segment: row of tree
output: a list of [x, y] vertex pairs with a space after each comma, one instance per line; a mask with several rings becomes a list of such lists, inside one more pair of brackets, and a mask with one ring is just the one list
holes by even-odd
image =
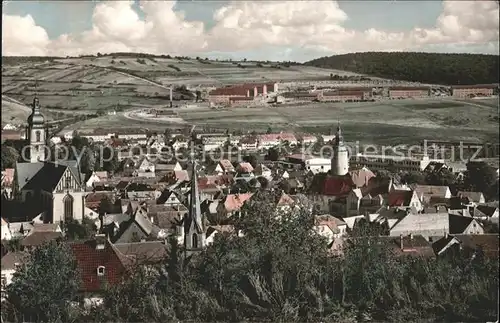
[[307, 65], [349, 71], [379, 77], [391, 79], [435, 84], [450, 85], [490, 84], [499, 82], [499, 55], [466, 54], [421, 53], [413, 52], [367, 52], [365, 53], [356, 53], [318, 58], [304, 64]]
[[122, 284], [104, 289], [104, 307], [86, 312], [79, 306], [68, 306], [68, 302], [78, 299], [79, 282], [77, 268], [69, 250], [63, 245], [46, 245], [33, 251], [26, 266], [22, 266], [7, 289], [2, 311], [4, 321], [19, 321], [22, 317], [41, 322], [102, 322], [233, 321], [297, 322], [302, 321], [352, 322], [373, 320], [393, 322], [414, 321], [493, 321], [497, 319], [498, 285], [498, 263], [478, 254], [474, 257], [464, 251], [455, 257], [434, 259], [397, 257], [386, 244], [374, 237], [368, 226], [351, 232], [351, 238], [344, 243], [344, 257], [328, 257], [326, 240], [313, 233], [314, 217], [302, 210], [280, 221], [274, 218], [273, 196], [267, 192], [259, 192], [244, 209], [242, 218], [235, 223], [235, 229], [245, 231], [244, 237], [237, 238], [231, 235], [219, 235], [211, 246], [200, 254], [190, 257], [184, 256], [175, 239], [171, 239], [168, 259], [154, 270], [137, 270]]

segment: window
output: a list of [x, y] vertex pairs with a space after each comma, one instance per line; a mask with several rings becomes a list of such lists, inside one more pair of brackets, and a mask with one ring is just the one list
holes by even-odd
[[103, 266], [99, 266], [97, 269], [97, 275], [100, 276], [104, 276], [105, 272], [105, 267]]
[[197, 234], [193, 234], [192, 237], [192, 247], [194, 248], [198, 248], [198, 239]]
[[67, 222], [73, 219], [73, 206], [74, 200], [72, 196], [68, 194], [63, 198], [64, 210], [64, 221]]
[[40, 142], [41, 140], [41, 133], [40, 131], [36, 131], [35, 134], [36, 138], [36, 142]]
[[71, 177], [69, 176], [68, 175], [65, 179], [65, 188], [67, 188], [67, 189], [71, 187]]

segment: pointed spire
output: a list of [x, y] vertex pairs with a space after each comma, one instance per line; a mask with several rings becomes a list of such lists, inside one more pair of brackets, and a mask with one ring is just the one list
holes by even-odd
[[[190, 160], [192, 169], [191, 182], [190, 196], [189, 211], [189, 218], [190, 222], [194, 221], [197, 231], [202, 232], [203, 230], [203, 225], [201, 212], [199, 191], [198, 187], [197, 174], [197, 163], [195, 159], [194, 146], [194, 140], [192, 135], [191, 138], [191, 145]], [[190, 132], [193, 135], [194, 126]]]

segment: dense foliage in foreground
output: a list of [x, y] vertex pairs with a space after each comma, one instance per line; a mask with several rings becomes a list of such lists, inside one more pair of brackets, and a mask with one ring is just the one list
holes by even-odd
[[[246, 214], [236, 226], [247, 233], [244, 237], [219, 236], [213, 245], [196, 257], [186, 258], [172, 239], [169, 259], [155, 271], [137, 270], [131, 279], [116, 287], [108, 289], [105, 294], [104, 309], [96, 309], [86, 313], [78, 308], [70, 312], [63, 304], [59, 310], [55, 308], [65, 296], [69, 301], [74, 294], [74, 286], [69, 284], [72, 279], [63, 279], [69, 286], [49, 286], [57, 282], [47, 278], [47, 274], [55, 271], [55, 266], [68, 266], [64, 270], [60, 268], [56, 271], [65, 277], [72, 272], [72, 262], [56, 253], [57, 246], [48, 246], [43, 248], [53, 248], [51, 252], [35, 252], [27, 266], [7, 289], [8, 299], [27, 299], [28, 295], [34, 295], [29, 304], [44, 304], [49, 298], [56, 298], [48, 313], [33, 305], [28, 308], [30, 315], [37, 314], [47, 322], [63, 321], [68, 322], [165, 322], [174, 320], [185, 321], [243, 321], [247, 320], [292, 322], [320, 320], [324, 322], [354, 322], [368, 320], [397, 322], [406, 321], [496, 321], [497, 310], [498, 263], [479, 256], [472, 259], [466, 255], [448, 259], [427, 260], [395, 257], [385, 245], [377, 243], [367, 228], [353, 232], [351, 242], [346, 245], [344, 258], [327, 257], [325, 241], [312, 233], [313, 218], [305, 212], [299, 212], [281, 222], [270, 217], [274, 210], [270, 203], [270, 194], [259, 194], [246, 208]], [[13, 312], [27, 311], [26, 307], [14, 302], [9, 304]], [[40, 262], [45, 257], [55, 257], [58, 261], [45, 261], [43, 271]], [[65, 292], [54, 296], [55, 287]], [[32, 285], [38, 289], [35, 294]]]
[[305, 63], [305, 65], [342, 70], [385, 78], [408, 81], [436, 84], [449, 85], [490, 84], [499, 82], [499, 55], [466, 54], [425, 53], [409, 52], [364, 52], [318, 58]]

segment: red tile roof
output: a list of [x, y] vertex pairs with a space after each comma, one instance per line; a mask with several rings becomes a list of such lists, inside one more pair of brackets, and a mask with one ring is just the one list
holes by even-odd
[[224, 204], [226, 211], [231, 212], [239, 210], [244, 204], [245, 202], [251, 198], [253, 194], [249, 193], [244, 193], [246, 194], [231, 194], [226, 197]]
[[452, 86], [452, 89], [493, 89], [498, 87], [498, 84], [478, 84], [476, 85], [458, 85]]
[[336, 177], [330, 177], [325, 180], [323, 187], [323, 194], [329, 196], [347, 196], [354, 184], [350, 176], [348, 177], [340, 177], [334, 176]]
[[401, 206], [409, 206], [411, 199], [413, 195], [413, 191], [399, 190], [395, 190], [391, 192], [390, 191], [388, 198], [388, 205], [392, 207]]
[[246, 162], [241, 162], [238, 166], [238, 171], [248, 173], [253, 172], [254, 169], [250, 163]]
[[[77, 262], [77, 267], [80, 273], [82, 285], [81, 290], [85, 292], [94, 292], [101, 291], [104, 287], [103, 283], [112, 286], [118, 284], [125, 276], [126, 271], [124, 265], [120, 259], [114, 247], [107, 241], [103, 250], [97, 250], [95, 241], [89, 240], [91, 241], [79, 242], [75, 242], [70, 244], [71, 249]], [[99, 266], [104, 266], [105, 270], [104, 275], [100, 277], [97, 274], [97, 270]]]
[[389, 91], [425, 91], [423, 90], [427, 91], [431, 88], [427, 87], [391, 87], [390, 86]]

